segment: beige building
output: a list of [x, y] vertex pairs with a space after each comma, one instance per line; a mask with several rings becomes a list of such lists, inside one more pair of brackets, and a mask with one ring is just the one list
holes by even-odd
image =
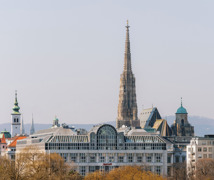
[[186, 160], [187, 166], [187, 174], [190, 175], [195, 175], [196, 168], [196, 164], [199, 159], [203, 159], [210, 158], [214, 159], [214, 135], [206, 135], [203, 137], [196, 137], [192, 138], [189, 145], [187, 145], [187, 162]]

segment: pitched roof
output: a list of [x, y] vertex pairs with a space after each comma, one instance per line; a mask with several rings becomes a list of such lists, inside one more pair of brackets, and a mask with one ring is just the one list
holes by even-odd
[[2, 143], [6, 144], [6, 140], [4, 135], [3, 133], [2, 138], [0, 138], [0, 143]]
[[14, 140], [7, 146], [10, 147], [16, 147], [17, 141], [20, 140], [27, 138], [26, 136], [16, 136]]
[[170, 136], [171, 134], [171, 130], [167, 123], [168, 122], [164, 119], [157, 119], [153, 127], [154, 128], [158, 131], [160, 131], [160, 135], [163, 136]]
[[157, 108], [155, 107], [147, 109], [143, 109], [139, 117], [140, 121], [140, 124], [141, 128], [147, 128], [148, 126], [152, 127], [154, 124], [156, 120], [157, 119], [161, 119], [161, 117], [159, 113]]

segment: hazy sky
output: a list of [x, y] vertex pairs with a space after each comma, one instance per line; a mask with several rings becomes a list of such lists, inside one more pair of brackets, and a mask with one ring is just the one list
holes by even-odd
[[0, 0], [0, 112], [1, 118], [0, 123], [10, 122], [10, 116], [14, 101], [14, 92], [18, 89], [18, 100], [21, 108], [20, 112], [24, 114], [24, 123], [30, 123], [32, 112], [36, 123], [51, 123], [56, 114], [61, 123], [98, 123], [116, 120], [119, 95], [119, 82], [123, 67], [125, 39], [125, 30], [126, 20], [129, 19], [133, 72], [136, 78], [137, 100], [139, 113], [143, 108], [149, 108], [153, 105], [157, 106], [162, 116], [173, 115], [180, 105], [180, 97], [183, 97], [183, 103], [190, 115], [196, 115], [214, 118], [214, 69], [214, 13], [213, 9], [214, 5], [214, 0], [181, 0], [177, 1], [167, 0], [141, 0], [137, 1], [123, 0], [106, 0], [102, 1], [88, 0], [77, 1], [67, 0], [16, 0], [12, 1]]

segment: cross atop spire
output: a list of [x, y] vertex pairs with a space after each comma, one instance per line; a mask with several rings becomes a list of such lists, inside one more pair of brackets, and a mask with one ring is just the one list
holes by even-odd
[[181, 99], [181, 108], [183, 106], [182, 103], [182, 96]]
[[129, 21], [127, 19], [127, 24], [126, 28], [127, 28], [131, 27], [129, 25]]
[[126, 34], [125, 49], [124, 65], [124, 71], [130, 71], [132, 70], [131, 65], [131, 56], [130, 47], [129, 32], [129, 27], [130, 27], [128, 23], [128, 21], [127, 19]]

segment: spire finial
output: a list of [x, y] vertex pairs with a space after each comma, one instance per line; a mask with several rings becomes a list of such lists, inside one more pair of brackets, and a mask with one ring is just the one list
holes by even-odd
[[19, 103], [17, 101], [17, 90], [15, 90], [15, 103]]
[[182, 105], [182, 96], [181, 98], [181, 107]]
[[127, 24], [126, 28], [128, 29], [130, 26], [129, 25], [129, 21], [127, 19]]

